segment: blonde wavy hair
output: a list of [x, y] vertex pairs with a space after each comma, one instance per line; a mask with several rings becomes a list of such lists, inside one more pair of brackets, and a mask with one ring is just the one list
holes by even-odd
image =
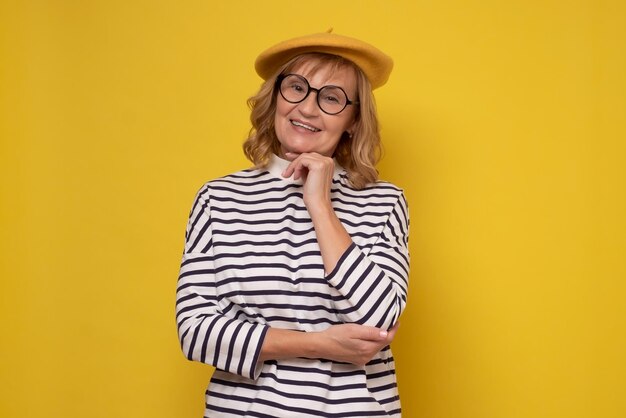
[[333, 156], [336, 160], [348, 173], [348, 180], [352, 187], [361, 189], [379, 179], [376, 165], [380, 158], [382, 151], [375, 101], [369, 81], [362, 71], [353, 63], [339, 56], [320, 53], [306, 53], [293, 58], [277, 70], [275, 74], [263, 83], [258, 93], [247, 100], [251, 111], [250, 119], [252, 126], [249, 136], [243, 145], [245, 156], [259, 168], [266, 166], [272, 153], [280, 155], [280, 144], [276, 135], [274, 123], [277, 97], [276, 79], [281, 74], [286, 74], [309, 60], [315, 60], [314, 72], [323, 66], [329, 65], [331, 73], [346, 67], [353, 69], [356, 75], [357, 81], [358, 106], [354, 116], [355, 120], [352, 136], [345, 131], [341, 137]]

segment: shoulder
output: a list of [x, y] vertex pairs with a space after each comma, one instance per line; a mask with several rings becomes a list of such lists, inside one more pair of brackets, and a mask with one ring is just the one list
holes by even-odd
[[210, 191], [215, 189], [219, 189], [225, 187], [235, 189], [243, 189], [257, 186], [262, 188], [264, 184], [270, 183], [274, 181], [270, 173], [265, 168], [248, 168], [207, 181], [202, 185], [201, 190], [206, 190]]
[[404, 199], [404, 190], [390, 182], [382, 180], [367, 184], [366, 186], [361, 189], [357, 189], [351, 186], [347, 178], [347, 174], [343, 173], [338, 177], [332, 181], [341, 192], [346, 193], [354, 197], [376, 199], [393, 200]]
[[248, 168], [250, 169], [245, 169], [207, 181], [203, 186], [209, 188], [225, 184], [229, 184], [245, 186], [245, 185], [254, 184], [265, 177], [267, 177], [268, 172], [264, 169], [254, 168]]
[[361, 189], [357, 189], [351, 186], [348, 181], [347, 176], [343, 175], [333, 180], [333, 200], [337, 208], [347, 209], [359, 212], [365, 211], [378, 213], [382, 216], [390, 216], [395, 212], [402, 212], [408, 219], [408, 207], [403, 190], [399, 187], [389, 182], [381, 180], [371, 183]]
[[279, 189], [283, 186], [281, 179], [277, 178], [264, 168], [252, 168], [242, 170], [220, 177], [205, 182], [196, 194], [206, 200], [213, 198], [258, 195], [266, 194]]

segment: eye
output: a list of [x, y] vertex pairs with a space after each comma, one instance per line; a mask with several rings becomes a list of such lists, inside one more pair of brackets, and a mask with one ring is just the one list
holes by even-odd
[[307, 88], [305, 83], [303, 81], [296, 79], [290, 79], [292, 80], [288, 80], [287, 88], [291, 90], [298, 93], [306, 92]]
[[329, 87], [322, 89], [321, 95], [321, 99], [326, 103], [336, 105], [340, 105], [344, 103], [346, 99], [343, 91], [338, 88], [334, 87]]

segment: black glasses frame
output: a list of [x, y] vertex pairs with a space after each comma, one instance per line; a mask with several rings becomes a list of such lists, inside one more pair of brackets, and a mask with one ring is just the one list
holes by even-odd
[[[300, 103], [307, 99], [312, 90], [316, 93], [316, 102], [320, 110], [325, 113], [329, 115], [336, 115], [342, 112], [349, 105], [354, 105], [359, 104], [359, 101], [351, 101], [348, 97], [347, 93], [341, 87], [333, 85], [328, 85], [318, 88], [311, 87], [307, 79], [299, 74], [281, 74], [276, 78], [275, 88], [277, 88], [281, 96], [288, 102], [294, 104]], [[319, 92], [328, 87], [337, 88], [343, 93], [346, 99], [346, 103], [342, 109], [336, 112], [329, 112], [323, 109], [321, 105], [319, 100], [320, 96]], [[295, 101], [290, 100], [286, 98], [282, 91], [281, 86], [283, 80], [290, 76], [294, 76], [304, 81], [307, 87], [307, 92], [301, 100]]]

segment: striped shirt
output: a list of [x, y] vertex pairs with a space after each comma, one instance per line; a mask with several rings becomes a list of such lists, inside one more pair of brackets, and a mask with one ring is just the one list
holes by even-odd
[[288, 162], [273, 155], [266, 169], [249, 169], [208, 182], [198, 192], [190, 214], [177, 290], [176, 317], [182, 350], [188, 359], [209, 364], [216, 368], [206, 392], [206, 417], [351, 417], [400, 416], [400, 404], [396, 382], [394, 360], [389, 346], [385, 347], [364, 367], [322, 359], [293, 358], [256, 364], [268, 327], [274, 327], [309, 332], [323, 330], [334, 324], [359, 323], [388, 329], [397, 321], [406, 304], [409, 266], [408, 243], [408, 210], [402, 191], [390, 183], [379, 181], [359, 191], [348, 185], [346, 172], [337, 165], [332, 182], [331, 199], [334, 210], [353, 241], [330, 274], [326, 274], [313, 225], [303, 202], [302, 181], [281, 177]]

